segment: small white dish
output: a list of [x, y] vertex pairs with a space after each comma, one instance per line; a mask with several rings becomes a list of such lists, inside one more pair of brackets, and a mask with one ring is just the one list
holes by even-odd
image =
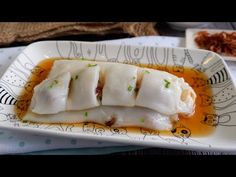
[[[210, 34], [219, 33], [225, 31], [223, 32], [227, 32], [231, 33], [232, 32], [236, 32], [236, 31], [232, 30], [216, 29], [202, 29], [188, 28], [190, 29], [186, 29], [186, 47], [192, 49], [199, 49], [199, 48], [196, 43], [195, 40], [196, 37], [198, 32], [202, 31], [206, 31], [210, 33]], [[227, 56], [221, 55], [225, 60], [230, 61], [236, 61], [236, 57], [232, 56]]]
[[196, 28], [205, 27], [209, 25], [211, 23], [209, 22], [166, 22], [174, 29], [183, 31], [188, 28]]
[[[116, 45], [100, 43], [67, 41], [46, 41], [44, 42], [37, 42], [26, 47], [10, 66], [0, 80], [0, 128], [15, 131], [21, 131], [46, 135], [78, 138], [91, 139], [136, 145], [141, 145], [176, 149], [195, 150], [220, 151], [236, 151], [236, 143], [235, 139], [236, 131], [236, 89], [228, 68], [223, 59], [215, 53], [209, 51], [203, 50], [180, 48], [174, 48], [133, 45], [120, 44]], [[158, 131], [145, 130], [141, 128], [134, 132], [124, 128], [111, 128], [91, 123], [84, 123], [80, 126], [67, 125], [61, 124], [42, 124], [38, 123], [32, 124], [19, 121], [15, 113], [15, 106], [21, 106], [21, 99], [19, 96], [22, 91], [27, 89], [27, 80], [30, 75], [40, 71], [34, 69], [39, 62], [47, 58], [55, 58], [53, 57], [76, 58], [81, 57], [93, 60], [100, 60], [114, 62], [121, 62], [135, 64], [149, 64], [162, 65], [163, 67], [170, 66], [173, 70], [177, 67], [182, 68], [184, 73], [184, 67], [189, 67], [196, 72], [196, 78], [198, 72], [203, 72], [207, 75], [209, 80], [211, 80], [219, 75], [223, 71], [222, 78], [215, 79], [211, 82], [206, 81], [207, 87], [202, 88], [202, 94], [204, 94], [206, 89], [212, 89], [214, 94], [211, 102], [206, 104], [214, 104], [215, 108], [215, 114], [203, 114], [200, 122], [207, 126], [215, 127], [215, 131], [211, 134], [199, 137], [191, 137], [191, 130], [186, 127], [180, 127], [180, 131], [169, 135], [164, 134]], [[202, 98], [205, 102], [207, 96]], [[182, 130], [185, 135], [181, 134]]]

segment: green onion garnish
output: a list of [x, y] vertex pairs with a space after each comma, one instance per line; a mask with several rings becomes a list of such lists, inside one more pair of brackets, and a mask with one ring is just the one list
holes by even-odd
[[146, 70], [142, 71], [145, 73], [143, 74], [150, 74], [150, 71]]
[[128, 87], [128, 91], [131, 92], [133, 88], [130, 84]]
[[97, 64], [88, 64], [88, 67], [92, 67], [97, 66]]
[[58, 80], [54, 80], [48, 87], [48, 88], [52, 88], [54, 86], [59, 83]]
[[76, 75], [74, 79], [75, 80], [79, 79], [78, 78], [78, 75]]
[[88, 112], [85, 112], [84, 115], [86, 117], [88, 117]]
[[165, 84], [165, 88], [169, 88], [169, 87], [171, 83], [171, 82], [165, 79], [164, 80]]
[[140, 122], [144, 123], [143, 122], [146, 120], [144, 118], [140, 118]]

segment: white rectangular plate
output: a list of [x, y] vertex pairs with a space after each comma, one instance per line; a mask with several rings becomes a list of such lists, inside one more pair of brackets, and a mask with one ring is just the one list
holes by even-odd
[[[0, 80], [0, 128], [43, 134], [68, 137], [92, 139], [139, 145], [144, 145], [180, 149], [205, 150], [236, 151], [236, 90], [228, 69], [222, 58], [218, 55], [212, 52], [204, 50], [177, 48], [155, 47], [127, 45], [125, 44], [115, 45], [99, 43], [78, 42], [68, 41], [48, 41], [34, 43], [25, 48], [22, 52], [9, 67]], [[202, 87], [203, 102], [207, 97], [208, 101], [201, 106], [209, 106], [214, 103], [216, 113], [213, 115], [206, 112], [202, 117], [201, 122], [209, 126], [213, 126], [217, 128], [212, 134], [202, 137], [191, 137], [191, 130], [187, 127], [178, 127], [176, 132], [169, 136], [165, 135], [158, 131], [145, 130], [141, 128], [136, 132], [132, 132], [125, 128], [107, 128], [103, 126], [91, 123], [84, 123], [81, 127], [70, 125], [59, 124], [55, 125], [25, 123], [18, 120], [14, 110], [15, 105], [20, 107], [22, 102], [27, 101], [19, 98], [20, 91], [31, 89], [31, 84], [26, 82], [31, 74], [37, 75], [41, 68], [34, 68], [38, 63], [44, 59], [53, 57], [74, 58], [84, 57], [93, 60], [100, 60], [112, 62], [119, 62], [135, 64], [150, 64], [159, 65], [163, 68], [170, 66], [177, 72], [185, 72], [184, 67], [189, 67], [195, 72], [197, 77], [200, 72], [204, 72], [208, 76], [208, 80], [201, 82], [200, 87]], [[214, 95], [211, 97], [205, 95], [205, 89], [212, 89]], [[185, 130], [183, 135], [182, 132], [183, 128]]]
[[[186, 47], [192, 49], [199, 49], [199, 48], [194, 40], [196, 36], [196, 34], [200, 31], [206, 31], [210, 33], [210, 34], [219, 33], [224, 31], [225, 32], [230, 32], [228, 33], [235, 32], [236, 32], [236, 31], [232, 30], [215, 29], [187, 29], [186, 32]], [[228, 61], [236, 61], [236, 57], [230, 56], [226, 56], [222, 55], [223, 58]]]

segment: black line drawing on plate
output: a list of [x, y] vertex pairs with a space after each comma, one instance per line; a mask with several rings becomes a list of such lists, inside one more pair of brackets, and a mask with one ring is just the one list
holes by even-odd
[[175, 143], [183, 145], [187, 145], [189, 144], [185, 142], [185, 139], [176, 137], [168, 137], [162, 136], [160, 133], [159, 137], [165, 142], [170, 143]]
[[188, 128], [182, 125], [181, 125], [174, 127], [171, 131], [171, 132], [175, 137], [182, 138], [189, 138], [191, 135], [191, 130]]
[[145, 53], [146, 47], [144, 46], [130, 47], [132, 46], [126, 45], [124, 47], [124, 56], [125, 58], [124, 63], [131, 64], [138, 64], [142, 63], [140, 61], [143, 57]]
[[210, 144], [203, 143], [196, 140], [192, 138], [191, 137], [191, 130], [183, 125], [181, 124], [179, 125], [174, 127], [171, 131], [171, 132], [173, 135], [173, 137], [169, 138], [168, 136], [167, 138], [163, 136], [160, 134], [159, 133], [159, 137], [163, 139], [163, 140], [168, 142], [169, 143], [177, 143], [183, 145], [190, 145], [194, 143], [195, 143], [208, 146], [208, 147], [212, 147], [211, 146]]
[[85, 122], [84, 124], [83, 122], [82, 131], [88, 134], [91, 134], [98, 135], [102, 136], [105, 131], [105, 128], [96, 124], [88, 122]]
[[24, 127], [28, 127], [37, 128], [41, 128], [39, 127], [43, 124], [37, 123], [27, 122], [23, 122], [21, 126]]
[[234, 124], [231, 123], [232, 115], [230, 115], [236, 113], [236, 111], [231, 111], [229, 112], [223, 113], [219, 115], [218, 114], [214, 114], [204, 113], [203, 116], [203, 121], [202, 119], [201, 123], [206, 124], [206, 125], [215, 127], [218, 126], [222, 126], [231, 127], [236, 126], [236, 123]]
[[201, 101], [200, 106], [205, 107], [205, 106], [209, 106], [213, 104], [213, 100], [212, 97], [207, 95], [203, 93], [200, 93], [199, 95], [201, 99]]
[[69, 124], [67, 125], [63, 125], [66, 126], [65, 131], [68, 132], [72, 132], [74, 127], [74, 125], [73, 124]]
[[37, 76], [39, 76], [43, 73], [42, 72], [46, 71], [41, 67], [40, 67], [33, 63], [33, 59], [32, 61], [29, 56], [27, 54], [23, 53], [27, 58], [29, 60], [25, 61], [24, 59], [24, 63], [21, 63], [20, 61], [20, 63], [24, 69], [30, 71], [30, 73], [31, 73]]
[[[60, 123], [59, 124], [55, 124], [45, 125], [47, 126], [43, 128], [45, 129], [56, 130], [58, 131], [67, 132], [72, 132], [74, 127], [74, 125], [70, 124], [66, 124]], [[39, 124], [39, 126], [42, 125], [44, 124]]]
[[[76, 44], [76, 42], [72, 42], [74, 43], [71, 43], [72, 52], [75, 58], [83, 58], [91, 60], [95, 60], [98, 54], [98, 53], [102, 55], [102, 53], [106, 55], [103, 55], [107, 57], [106, 48], [105, 44], [96, 44], [96, 46], [94, 46], [93, 45], [94, 49], [90, 47], [87, 46], [87, 44], [81, 44], [83, 43]], [[67, 58], [69, 58], [68, 56]]]
[[102, 59], [101, 57], [98, 57], [98, 55], [102, 56], [103, 58], [103, 59], [107, 60], [109, 59], [107, 52], [106, 46], [107, 45], [102, 43], [100, 44], [96, 44], [95, 56], [94, 60], [95, 58], [99, 58]]
[[207, 81], [207, 83], [213, 87], [215, 86], [216, 87], [222, 87], [219, 85], [221, 85], [228, 82], [229, 80], [229, 76], [225, 68], [226, 67], [222, 68], [223, 69], [219, 70], [210, 77]]
[[120, 60], [119, 57], [122, 53], [120, 52], [123, 51], [124, 51], [125, 44], [123, 41], [119, 46], [118, 50], [117, 51], [116, 56], [109, 58], [108, 57], [106, 53], [105, 55], [106, 57], [108, 62], [122, 62], [118, 60]]
[[27, 81], [16, 73], [15, 71], [10, 68], [9, 68], [8, 72], [5, 74], [3, 76], [1, 80], [8, 84], [12, 86], [23, 88], [25, 85]]
[[26, 70], [20, 69], [16, 66], [16, 62], [17, 64], [19, 59], [18, 59], [14, 62], [13, 63], [11, 66], [11, 68], [18, 72], [22, 73], [26, 79], [29, 75], [28, 73], [24, 72]]
[[30, 104], [30, 102], [31, 100], [24, 99], [20, 97], [16, 98], [14, 93], [13, 95], [11, 90], [10, 92], [9, 90], [5, 88], [5, 83], [4, 85], [1, 81], [0, 86], [0, 103], [6, 105], [16, 105], [17, 109], [16, 112], [17, 110], [17, 115], [20, 116], [25, 112], [26, 112]]
[[87, 123], [87, 122], [83, 124], [82, 131], [89, 134], [90, 133], [94, 134], [95, 124], [93, 123]]
[[98, 135], [102, 136], [105, 131], [105, 130], [106, 129], [101, 126], [99, 126], [95, 125], [95, 134]]
[[186, 59], [188, 60], [190, 64], [193, 64], [193, 60], [191, 55], [190, 54], [189, 50], [188, 49], [184, 49], [184, 51], [185, 55], [183, 59], [182, 57], [182, 62], [185, 63]]
[[82, 50], [82, 44], [81, 43], [77, 45], [76, 43], [71, 43], [73, 55], [75, 58], [84, 58]]
[[[236, 99], [233, 100], [229, 102], [225, 102], [223, 106], [222, 103], [220, 105], [216, 105], [214, 106], [216, 110], [222, 110], [232, 106], [233, 105], [235, 105], [236, 103]], [[234, 95], [234, 97], [235, 97], [235, 96]]]
[[120, 128], [114, 128], [110, 127], [110, 130], [112, 134], [111, 135], [111, 136], [115, 135], [116, 136], [125, 136], [129, 137], [127, 129], [122, 127]]
[[25, 54], [23, 51], [22, 56], [24, 56], [24, 59], [21, 59], [19, 56], [18, 58], [11, 66], [11, 68], [18, 72], [23, 74], [25, 78], [25, 79], [29, 79], [27, 78], [31, 75], [30, 74], [36, 75], [34, 76], [40, 77], [43, 72], [45, 72], [45, 69], [41, 68], [43, 67], [40, 67], [33, 63], [33, 62], [26, 53]]
[[144, 141], [147, 136], [152, 136], [159, 135], [160, 132], [157, 130], [153, 130], [142, 128], [140, 128], [140, 133], [144, 135], [143, 138]]
[[199, 95], [201, 99], [201, 106], [209, 106], [213, 104], [214, 102], [214, 106], [216, 110], [224, 109], [233, 105], [236, 104], [236, 96], [235, 92], [232, 91], [234, 90], [233, 83], [231, 82], [229, 82], [225, 87], [216, 93], [212, 96], [207, 95], [204, 93], [199, 94]]
[[53, 130], [62, 131], [63, 133], [64, 129], [62, 125], [63, 124], [49, 124], [51, 125], [47, 125], [44, 129], [48, 129]]
[[[109, 46], [106, 46], [108, 45], [103, 43], [97, 44], [96, 45], [96, 49], [95, 58], [100, 59], [104, 60], [102, 61], [115, 62], [119, 62], [119, 56], [121, 53], [121, 51], [124, 51], [124, 47], [125, 45], [122, 41], [121, 45], [119, 45], [118, 49], [114, 48], [112, 49], [115, 50], [115, 51], [111, 53], [107, 52], [109, 50]], [[99, 58], [98, 56], [99, 54]]]
[[16, 91], [13, 91], [14, 88], [3, 80], [0, 80], [0, 87], [1, 87], [13, 97], [16, 99], [21, 99], [21, 95], [18, 95], [14, 92]]
[[[147, 47], [146, 54], [148, 62], [148, 64], [152, 66], [153, 65], [157, 66], [157, 69], [162, 70], [163, 70], [167, 71], [167, 67], [169, 55], [169, 49], [167, 48], [160, 49], [160, 48], [153, 47], [149, 47], [148, 49]], [[162, 58], [159, 56], [162, 51], [163, 53], [163, 58]]]
[[1, 122], [8, 121], [12, 123], [18, 121], [18, 120], [15, 114], [7, 113], [0, 113], [0, 120]]
[[[184, 73], [184, 66], [187, 60], [190, 64], [193, 64], [193, 61], [192, 56], [191, 56], [189, 51], [187, 50], [189, 49], [184, 49], [183, 52], [184, 52], [181, 57], [181, 53], [179, 49], [178, 56], [177, 55], [176, 53], [175, 55], [175, 49], [173, 49], [171, 50], [172, 54], [172, 57], [174, 65], [172, 68], [173, 71], [176, 72]], [[179, 58], [181, 59], [178, 59]]]
[[14, 122], [13, 125], [13, 127], [20, 127], [20, 123], [18, 122]]
[[20, 88], [24, 88], [27, 92], [31, 92], [33, 88], [37, 83], [37, 81], [27, 81], [23, 78], [17, 73], [11, 69], [8, 70], [10, 71], [6, 73], [2, 78], [1, 82], [6, 84], [7, 85], [8, 85]]
[[212, 62], [212, 58], [215, 56], [210, 52], [208, 52], [202, 59], [201, 63], [199, 65], [198, 63], [194, 65], [195, 66], [191, 69], [197, 74], [202, 72], [216, 72], [214, 71], [218, 70], [218, 68], [223, 66], [222, 61], [218, 59], [219, 60], [213, 60]]
[[[64, 44], [66, 43], [61, 43], [57, 41], [56, 42], [56, 48], [58, 53], [61, 58], [70, 58], [72, 51], [74, 48], [75, 47], [77, 47], [75, 43], [71, 42], [67, 43], [67, 45]], [[63, 50], [63, 55], [62, 53]], [[60, 46], [61, 45], [63, 46]]]
[[17, 101], [17, 99], [13, 96], [12, 95], [9, 91], [2, 86], [0, 84], [0, 102], [1, 104], [10, 105], [15, 105]]
[[95, 60], [97, 52], [97, 50], [96, 45], [89, 45], [80, 43], [80, 48], [82, 55], [82, 57], [87, 59], [94, 60]]
[[229, 76], [225, 68], [225, 67], [219, 70], [208, 78], [207, 80], [203, 79], [199, 77], [192, 77], [193, 81], [193, 84], [190, 85], [193, 87], [197, 87], [195, 88], [203, 87], [207, 87], [211, 86], [209, 87], [219, 88], [223, 87], [229, 83], [230, 81]]
[[[95, 56], [94, 59], [98, 58], [102, 59], [109, 60], [109, 59], [106, 48], [106, 44], [100, 43], [102, 44], [96, 44]], [[97, 56], [99, 55], [103, 57], [103, 58]]]

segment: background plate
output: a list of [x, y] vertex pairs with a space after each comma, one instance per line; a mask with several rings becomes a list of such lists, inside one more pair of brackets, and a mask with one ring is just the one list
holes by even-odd
[[[187, 29], [186, 32], [186, 48], [195, 49], [199, 49], [199, 48], [194, 40], [196, 36], [196, 34], [200, 31], [206, 31], [210, 33], [211, 34], [223, 32], [223, 31], [231, 33], [232, 32], [236, 32], [236, 31], [232, 30], [227, 30], [215, 29], [217, 30], [213, 29]], [[223, 58], [228, 61], [236, 61], [236, 57], [230, 56], [226, 56], [222, 55]]]

